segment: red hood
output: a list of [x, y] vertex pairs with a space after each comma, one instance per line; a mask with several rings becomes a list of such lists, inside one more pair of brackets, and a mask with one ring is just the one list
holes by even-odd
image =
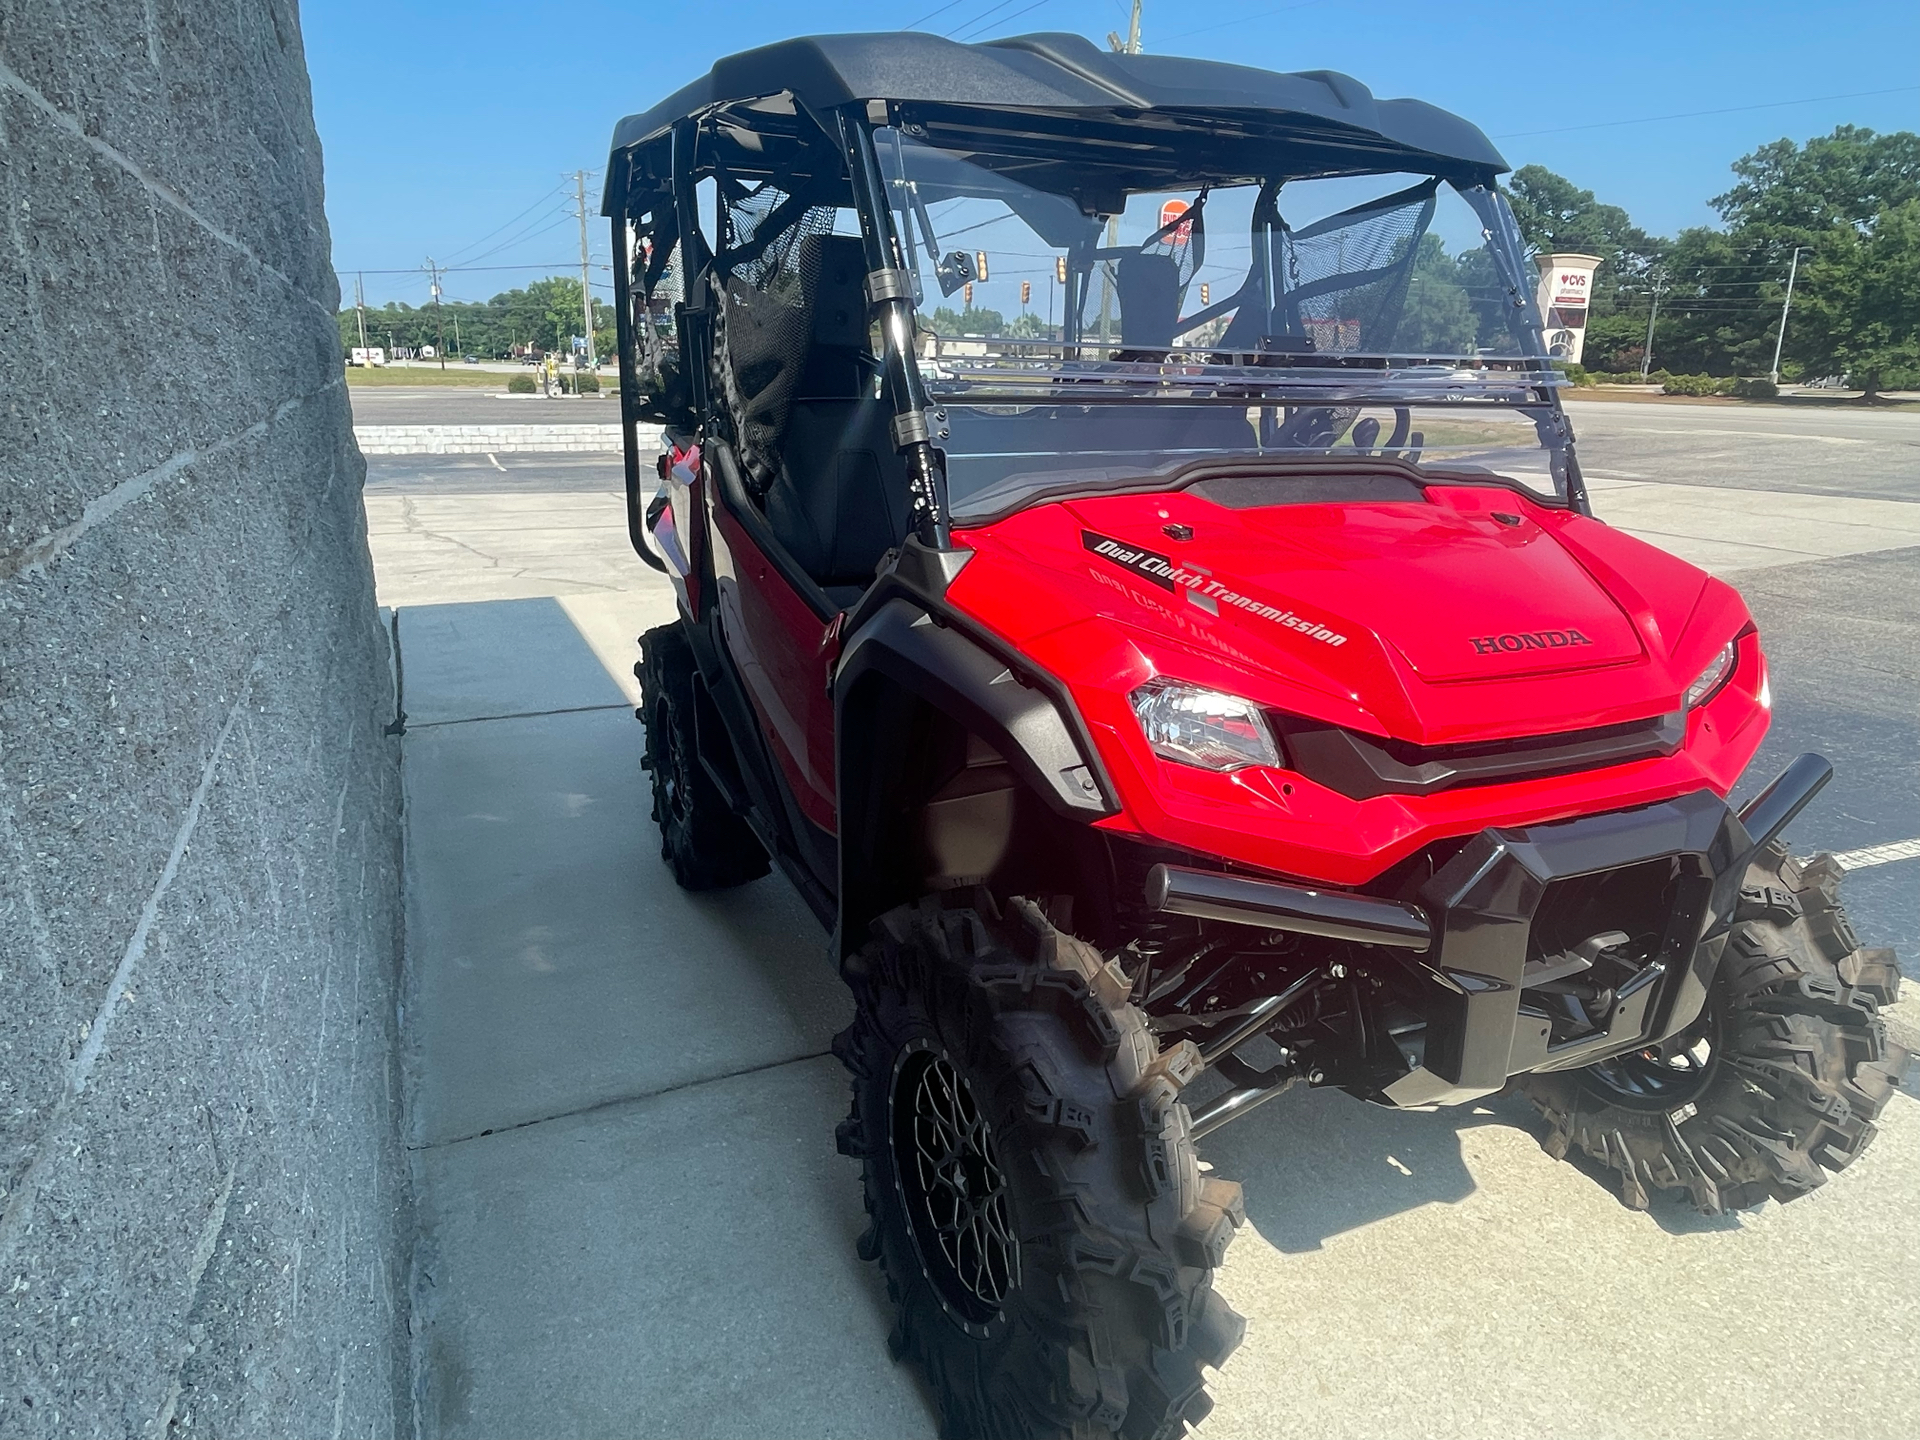
[[[1686, 684], [1746, 618], [1737, 596], [1690, 566], [1589, 519], [1531, 505], [1504, 488], [1429, 489], [1425, 501], [1300, 504], [1231, 509], [1189, 493], [1101, 498], [1040, 507], [964, 536], [977, 551], [950, 596], [1044, 662], [1075, 669], [1093, 653], [1131, 648], [1137, 659], [1107, 652], [1103, 665], [1173, 673], [1324, 719], [1426, 743], [1582, 728], [1674, 710]], [[1696, 610], [1714, 610], [1701, 625], [1688, 629]]]

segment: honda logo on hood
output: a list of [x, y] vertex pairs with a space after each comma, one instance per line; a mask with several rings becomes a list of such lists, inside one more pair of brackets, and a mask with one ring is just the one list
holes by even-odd
[[1557, 649], [1591, 645], [1593, 641], [1576, 629], [1553, 629], [1472, 637], [1469, 641], [1477, 654]]

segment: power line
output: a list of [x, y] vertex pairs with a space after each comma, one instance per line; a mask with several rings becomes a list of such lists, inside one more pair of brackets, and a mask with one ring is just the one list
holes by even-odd
[[456, 259], [483, 244], [505, 230], [519, 223], [522, 219], [559, 192], [564, 185], [564, 181], [541, 196], [510, 220], [472, 242], [452, 252], [452, 256]]
[[[1035, 0], [1031, 3], [996, 22], [997, 26], [1004, 26], [1046, 4], [1050, 0]], [[996, 26], [982, 24], [970, 31], [962, 38], [969, 41], [986, 29]]]
[[998, 0], [985, 11], [968, 20], [963, 21], [945, 34], [945, 38], [955, 38], [959, 32], [989, 21], [993, 16], [1015, 4], [1018, 0]]
[[473, 261], [486, 259], [524, 242], [547, 234], [572, 220], [573, 216], [570, 208], [558, 212], [557, 218], [540, 217], [549, 222], [537, 229], [525, 229], [478, 255], [471, 257]]
[[905, 30], [913, 30], [927, 21], [952, 9], [963, 0], [948, 0], [948, 3], [942, 5], [904, 26]]
[[1506, 132], [1489, 138], [1505, 139], [1568, 133], [1572, 132], [1746, 112], [1857, 98], [1915, 92], [1920, 86], [1901, 86], [1885, 89], [1824, 96], [1639, 118], [1586, 124], [1525, 132]]

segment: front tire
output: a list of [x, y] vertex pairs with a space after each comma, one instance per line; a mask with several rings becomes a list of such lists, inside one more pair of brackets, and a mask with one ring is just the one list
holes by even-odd
[[1574, 1146], [1616, 1174], [1624, 1203], [1644, 1210], [1655, 1189], [1685, 1193], [1697, 1210], [1710, 1215], [1803, 1196], [1857, 1158], [1876, 1135], [1874, 1123], [1907, 1067], [1908, 1053], [1889, 1041], [1877, 1008], [1896, 999], [1900, 978], [1890, 950], [1861, 948], [1837, 895], [1842, 868], [1825, 854], [1800, 865], [1776, 844], [1753, 865], [1705, 1009], [1692, 1027], [1666, 1043], [1578, 1070], [1524, 1075], [1514, 1081], [1549, 1122], [1545, 1148], [1558, 1159]]
[[1123, 978], [1088, 945], [1056, 929], [1033, 903], [1015, 899], [1005, 919], [983, 893], [929, 898], [886, 914], [846, 969], [857, 1000], [856, 1019], [833, 1046], [853, 1076], [853, 1111], [837, 1133], [842, 1152], [861, 1160], [869, 1229], [859, 1245], [862, 1258], [880, 1261], [897, 1314], [889, 1348], [922, 1369], [951, 1440], [1148, 1440], [1179, 1435], [1209, 1410], [1202, 1367], [1220, 1365], [1239, 1342], [1245, 1324], [1211, 1288], [1212, 1272], [1243, 1215], [1239, 1185], [1201, 1177], [1177, 1088], [1199, 1069], [1191, 1043], [1161, 1053]]
[[682, 889], [697, 890], [731, 887], [764, 876], [769, 870], [768, 854], [743, 819], [731, 811], [723, 794], [700, 762], [695, 724], [696, 665], [691, 646], [677, 624], [652, 629], [640, 637], [642, 660], [634, 669], [641, 686], [640, 715], [645, 724], [645, 748], [642, 766], [651, 776], [652, 816], [660, 831], [661, 853]]

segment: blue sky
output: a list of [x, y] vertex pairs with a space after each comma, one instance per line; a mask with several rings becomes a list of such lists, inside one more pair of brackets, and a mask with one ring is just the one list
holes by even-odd
[[[1641, 226], [1662, 234], [1716, 219], [1706, 201], [1730, 185], [1729, 162], [1783, 135], [1801, 140], [1850, 122], [1881, 130], [1920, 129], [1920, 92], [1861, 95], [1919, 84], [1920, 4], [1904, 3], [1617, 3], [1610, 6], [1516, 5], [1467, 0], [1145, 0], [1144, 48], [1288, 70], [1341, 69], [1383, 96], [1414, 95], [1466, 115], [1494, 137], [1511, 164], [1543, 163], [1627, 209]], [[513, 0], [309, 0], [301, 7], [335, 254], [346, 299], [362, 269], [369, 302], [427, 300], [423, 258], [507, 269], [459, 269], [446, 280], [447, 298], [476, 300], [578, 262], [570, 173], [602, 168], [613, 124], [705, 70], [715, 57], [794, 34], [901, 28], [940, 8], [944, 0], [819, 0], [803, 6], [760, 0], [709, 0], [705, 3]], [[1127, 23], [1122, 0], [957, 0], [916, 27], [969, 40], [1048, 29], [1099, 37]], [[1606, 124], [1716, 109], [1734, 112], [1654, 123]], [[605, 259], [604, 223], [594, 216], [590, 232], [596, 259]], [[1855, 97], [1763, 109], [1736, 108], [1838, 95]]]

